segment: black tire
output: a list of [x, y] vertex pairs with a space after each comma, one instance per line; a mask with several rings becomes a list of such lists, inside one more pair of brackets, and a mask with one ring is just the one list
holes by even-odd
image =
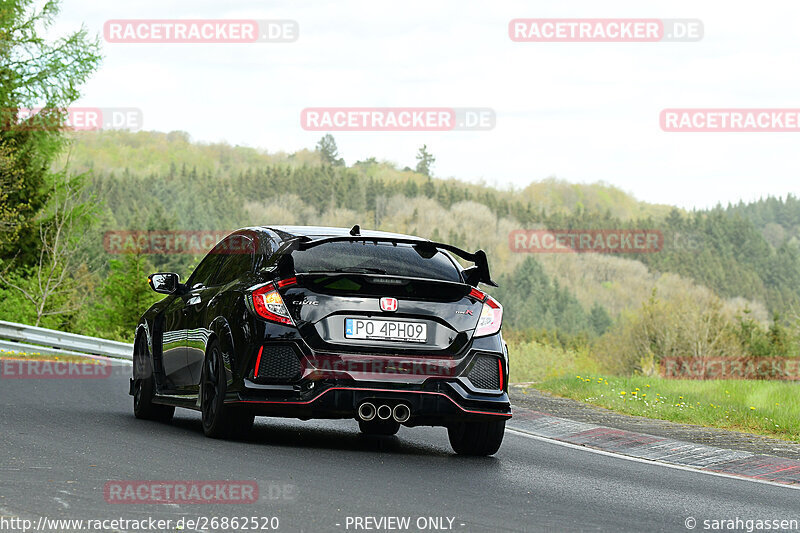
[[247, 436], [252, 428], [254, 421], [254, 415], [245, 409], [228, 406], [224, 403], [227, 387], [227, 382], [221, 350], [218, 343], [215, 339], [209, 345], [203, 365], [200, 390], [202, 426], [205, 435], [212, 438], [243, 438]]
[[163, 422], [170, 422], [173, 417], [175, 410], [174, 406], [161, 405], [153, 403], [153, 399], [155, 392], [155, 385], [150, 355], [147, 345], [143, 338], [139, 337], [135, 345], [133, 359], [134, 395], [133, 393], [134, 414], [137, 419], [152, 420]]
[[361, 432], [368, 435], [393, 436], [399, 431], [400, 423], [390, 419], [388, 420], [380, 420], [376, 418], [370, 421], [359, 420], [359, 427]]
[[498, 451], [503, 441], [505, 425], [505, 420], [498, 421], [476, 422], [462, 422], [451, 425], [448, 429], [449, 439], [452, 447], [456, 453], [461, 455], [482, 456], [492, 455]]

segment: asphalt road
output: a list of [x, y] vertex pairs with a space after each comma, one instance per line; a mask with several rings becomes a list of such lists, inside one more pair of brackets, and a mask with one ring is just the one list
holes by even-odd
[[[444, 428], [402, 428], [396, 438], [373, 438], [360, 435], [354, 421], [307, 422], [259, 418], [252, 438], [244, 443], [207, 439], [202, 433], [198, 413], [178, 410], [172, 425], [140, 421], [133, 417], [126, 376], [119, 370], [111, 378], [54, 380], [0, 379], [0, 515], [27, 518], [155, 518], [260, 516], [278, 517], [281, 531], [356, 531], [354, 517], [411, 516], [412, 532], [430, 517], [445, 517], [443, 524], [457, 531], [686, 531], [685, 520], [690, 516], [697, 520], [697, 530], [703, 530], [703, 519], [800, 519], [800, 490], [667, 468], [578, 450], [508, 432], [500, 452], [493, 458], [461, 458], [451, 452]], [[126, 480], [258, 480], [260, 500], [252, 504], [119, 505], [106, 503], [103, 490], [107, 481]]]

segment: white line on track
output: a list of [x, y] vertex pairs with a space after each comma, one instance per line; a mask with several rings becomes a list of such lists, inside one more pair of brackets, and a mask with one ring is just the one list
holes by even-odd
[[666, 467], [674, 469], [721, 477], [738, 480], [747, 481], [790, 489], [800, 490], [800, 485], [789, 485], [766, 480], [757, 479], [748, 477], [694, 468], [682, 465], [673, 464], [610, 452], [594, 448], [574, 444], [536, 435], [520, 429], [506, 427], [506, 432], [532, 439], [573, 449], [585, 451], [601, 455], [652, 465]]

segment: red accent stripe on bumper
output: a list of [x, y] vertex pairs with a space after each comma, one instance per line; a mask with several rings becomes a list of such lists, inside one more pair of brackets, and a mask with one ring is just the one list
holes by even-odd
[[274, 404], [297, 405], [307, 405], [316, 401], [321, 397], [331, 391], [336, 390], [362, 391], [421, 394], [441, 396], [449, 400], [462, 411], [467, 413], [498, 416], [511, 417], [512, 413], [500, 413], [472, 410], [466, 409], [444, 393], [424, 391], [412, 391], [392, 389], [360, 388], [358, 387], [331, 387], [310, 400], [304, 401], [284, 401], [262, 400], [243, 400], [225, 401], [226, 404], [240, 403], [257, 404]]
[[259, 350], [255, 366], [254, 378], [257, 378], [258, 376], [260, 364], [261, 359], [263, 350], [263, 344], [259, 349]]

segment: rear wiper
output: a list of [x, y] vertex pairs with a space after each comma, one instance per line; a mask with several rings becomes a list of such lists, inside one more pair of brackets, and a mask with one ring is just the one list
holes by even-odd
[[318, 270], [308, 272], [310, 273], [360, 273], [383, 274], [388, 274], [384, 269], [369, 267], [340, 267], [335, 269], [327, 270]]

